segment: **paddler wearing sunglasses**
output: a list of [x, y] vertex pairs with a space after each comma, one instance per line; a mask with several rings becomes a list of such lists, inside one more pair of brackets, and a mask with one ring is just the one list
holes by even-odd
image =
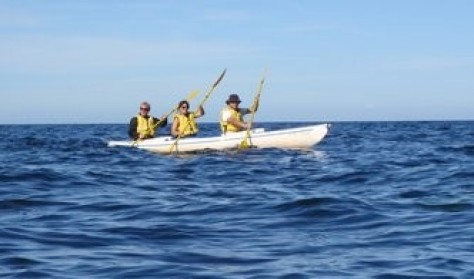
[[140, 104], [140, 108], [139, 112], [136, 116], [131, 118], [129, 126], [129, 137], [135, 140], [151, 138], [155, 137], [155, 130], [157, 127], [163, 127], [167, 125], [167, 120], [166, 116], [162, 116], [160, 119], [153, 117], [149, 114], [151, 107], [148, 102], [145, 101]]

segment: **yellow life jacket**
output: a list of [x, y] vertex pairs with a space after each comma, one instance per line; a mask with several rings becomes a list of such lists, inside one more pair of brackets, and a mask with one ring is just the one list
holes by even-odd
[[221, 112], [221, 119], [220, 123], [221, 131], [224, 134], [228, 132], [238, 132], [243, 130], [239, 127], [235, 126], [228, 122], [223, 119], [223, 116], [224, 112], [230, 112], [232, 118], [236, 119], [242, 122], [243, 122], [243, 118], [242, 114], [240, 110], [235, 110], [231, 108], [227, 107], [225, 107]]
[[195, 119], [196, 117], [195, 113], [189, 113], [187, 116], [182, 114], [176, 114], [175, 116], [179, 121], [179, 128], [178, 126], [179, 135], [184, 136], [188, 136], [197, 134], [199, 130]]
[[152, 115], [147, 118], [143, 117], [142, 115], [138, 114], [137, 117], [137, 132], [139, 136], [139, 138], [150, 138], [154, 137], [155, 132], [154, 125], [154, 121]]

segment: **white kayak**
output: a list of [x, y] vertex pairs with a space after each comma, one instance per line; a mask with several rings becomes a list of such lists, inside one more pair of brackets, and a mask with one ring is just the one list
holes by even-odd
[[[177, 152], [195, 152], [205, 150], [225, 150], [238, 148], [244, 139], [247, 139], [245, 130], [244, 132], [230, 133], [224, 135], [212, 137], [195, 137], [181, 138], [176, 143], [176, 138], [169, 136], [160, 137], [138, 141], [109, 141], [107, 146], [112, 147], [118, 146], [133, 147], [143, 149], [154, 152], [166, 154]], [[328, 134], [329, 124], [321, 124], [295, 128], [285, 129], [270, 131], [266, 131], [262, 128], [252, 130], [248, 139], [248, 143], [251, 147], [262, 148], [304, 149], [308, 149], [320, 142]]]

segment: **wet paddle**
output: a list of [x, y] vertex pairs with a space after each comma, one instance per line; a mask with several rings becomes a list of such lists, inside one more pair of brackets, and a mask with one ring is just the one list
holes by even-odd
[[254, 120], [255, 112], [256, 109], [259, 102], [260, 97], [263, 87], [266, 75], [266, 71], [260, 81], [251, 109], [251, 117], [249, 122], [248, 123], [247, 129], [244, 138], [240, 144], [238, 149], [246, 149], [252, 146], [251, 137], [250, 138], [251, 131], [251, 127]]

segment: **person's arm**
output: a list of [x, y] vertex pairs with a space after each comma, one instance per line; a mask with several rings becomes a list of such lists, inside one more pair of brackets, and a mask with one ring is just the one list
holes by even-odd
[[168, 123], [168, 118], [167, 120], [166, 115], [163, 115], [160, 119], [156, 118], [154, 118], [154, 123], [159, 123], [158, 127], [165, 127]]
[[248, 111], [248, 113], [252, 113], [257, 112], [259, 105], [259, 101], [258, 99], [255, 105], [255, 108], [253, 108], [253, 105], [251, 108], [247, 109]]
[[137, 130], [137, 119], [136, 117], [132, 117], [130, 121], [128, 134], [130, 138], [134, 139], [135, 141], [138, 137]]
[[195, 118], [197, 118], [202, 116], [206, 113], [205, 112], [203, 108], [201, 104], [196, 111], [195, 114]]
[[[226, 122], [232, 125], [241, 129], [247, 129], [248, 126], [247, 126], [245, 122], [243, 122], [238, 119], [234, 118], [230, 112], [231, 111], [225, 110], [224, 110], [222, 114], [222, 121]], [[241, 114], [246, 114], [244, 113], [248, 110], [246, 109], [241, 108], [240, 111]]]
[[227, 122], [241, 129], [246, 129], [248, 128], [248, 124], [244, 122], [240, 121], [232, 116], [227, 119]]
[[171, 135], [175, 137], [177, 137], [179, 134], [179, 121], [178, 117], [175, 117], [172, 124], [171, 129]]

